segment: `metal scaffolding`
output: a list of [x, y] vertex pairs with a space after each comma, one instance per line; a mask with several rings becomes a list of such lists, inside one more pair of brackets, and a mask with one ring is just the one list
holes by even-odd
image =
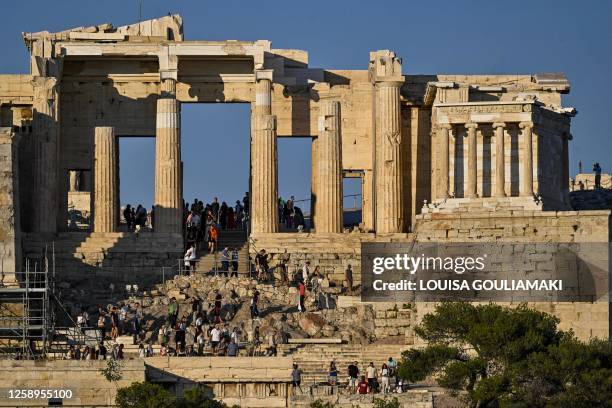
[[49, 333], [53, 333], [55, 318], [53, 309], [50, 305], [52, 294], [53, 285], [48, 266], [48, 262], [44, 260], [42, 270], [37, 270], [36, 263], [34, 269], [30, 271], [30, 262], [26, 261], [26, 271], [18, 272], [13, 275], [5, 275], [0, 290], [0, 353], [15, 358], [24, 358], [28, 359], [45, 357], [47, 353], [49, 344]]

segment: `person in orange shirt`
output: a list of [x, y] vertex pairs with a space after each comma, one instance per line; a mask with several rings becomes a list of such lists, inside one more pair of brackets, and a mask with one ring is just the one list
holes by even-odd
[[212, 253], [216, 250], [216, 246], [218, 238], [218, 230], [215, 225], [211, 225], [210, 228], [209, 234], [208, 243], [209, 252]]

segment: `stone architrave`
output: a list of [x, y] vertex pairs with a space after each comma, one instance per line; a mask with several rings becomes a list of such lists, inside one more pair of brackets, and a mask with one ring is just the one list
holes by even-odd
[[252, 127], [251, 146], [251, 227], [253, 233], [273, 233], [278, 232], [278, 181], [277, 158], [276, 117], [271, 114], [272, 70], [257, 70], [255, 74], [255, 103], [252, 107], [251, 116]]
[[155, 216], [153, 228], [156, 232], [171, 233], [182, 233], [182, 192], [181, 159], [180, 110], [180, 103], [176, 99], [176, 80], [172, 78], [162, 79], [161, 96], [157, 101], [156, 132], [155, 195]]
[[116, 232], [116, 228], [119, 220], [118, 195], [118, 165], [117, 142], [115, 136], [115, 132], [113, 127], [96, 127], [94, 138], [94, 216], [93, 232]]
[[341, 233], [343, 228], [343, 182], [340, 125], [340, 102], [326, 98], [321, 100], [318, 123], [318, 136], [316, 162], [317, 172], [316, 207], [316, 233]]

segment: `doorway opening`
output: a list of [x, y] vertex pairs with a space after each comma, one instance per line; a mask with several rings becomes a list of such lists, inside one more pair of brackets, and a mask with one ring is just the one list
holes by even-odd
[[119, 146], [118, 151], [119, 155], [119, 190], [120, 212], [119, 216], [120, 224], [120, 230], [125, 231], [128, 229], [127, 223], [125, 217], [125, 211], [128, 204], [133, 211], [134, 215], [139, 205], [144, 207], [147, 211], [147, 218], [146, 225], [151, 226], [150, 214], [154, 201], [155, 177], [155, 137], [119, 137]]
[[[286, 137], [277, 139], [278, 157], [278, 186], [279, 196], [284, 204], [279, 205], [279, 228], [281, 232], [293, 232], [298, 230], [301, 224], [303, 230], [310, 230], [310, 221], [312, 209], [311, 188], [312, 166], [312, 137]], [[286, 205], [288, 199], [292, 201], [293, 210]]]
[[343, 227], [358, 227], [362, 220], [362, 196], [363, 172], [345, 172], [343, 180]]

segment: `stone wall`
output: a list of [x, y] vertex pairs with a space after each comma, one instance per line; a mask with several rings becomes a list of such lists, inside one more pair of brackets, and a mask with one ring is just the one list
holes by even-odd
[[289, 357], [194, 357], [176, 358], [155, 357], [145, 359], [147, 367], [147, 380], [171, 386], [177, 395], [182, 395], [184, 390], [195, 386], [198, 382], [210, 396], [223, 401], [229, 405], [237, 405], [243, 407], [286, 407], [288, 403], [290, 377], [293, 360]]
[[6, 391], [10, 389], [43, 389], [64, 390], [68, 389], [72, 391], [72, 398], [63, 400], [63, 406], [113, 406], [118, 388], [128, 386], [134, 382], [141, 382], [145, 380], [145, 367], [142, 360], [123, 360], [121, 370], [122, 378], [118, 382], [112, 383], [107, 381], [99, 371], [107, 366], [105, 361], [69, 360], [43, 361], [21, 360], [0, 360], [0, 389], [4, 390], [0, 398], [0, 406], [13, 407], [46, 405], [47, 399], [27, 400], [8, 399]]
[[21, 269], [21, 233], [19, 207], [18, 168], [18, 143], [19, 135], [14, 133], [11, 128], [0, 128], [0, 242], [0, 283], [10, 278], [4, 274], [11, 274]]

